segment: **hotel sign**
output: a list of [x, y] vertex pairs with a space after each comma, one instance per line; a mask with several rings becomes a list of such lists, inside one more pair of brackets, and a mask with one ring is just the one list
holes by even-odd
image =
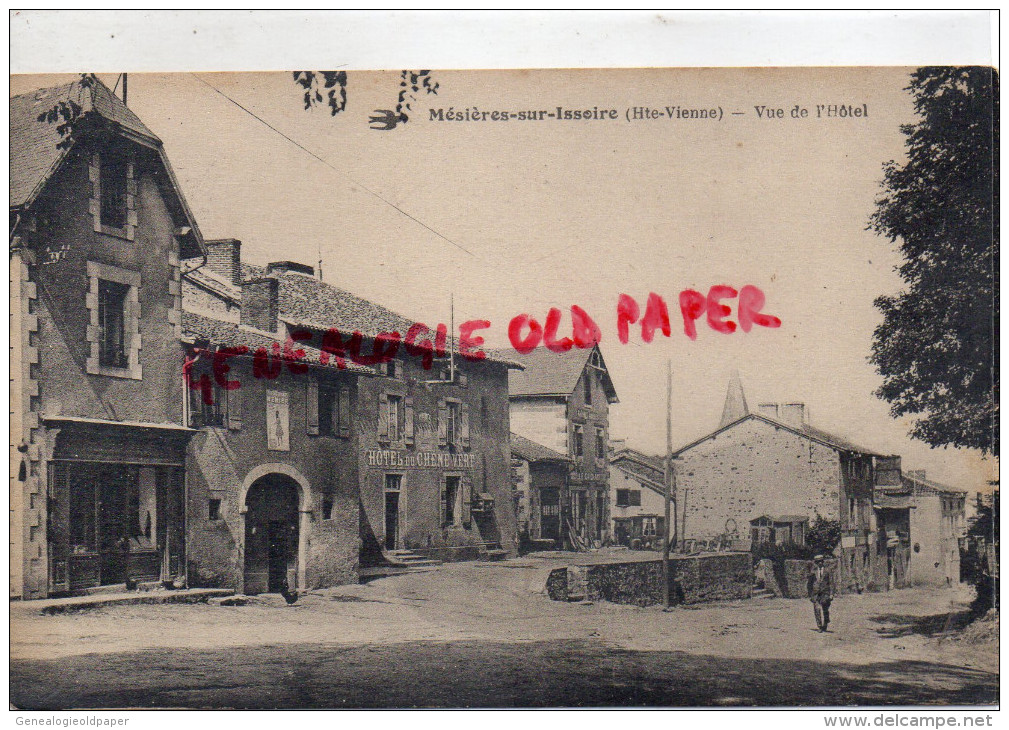
[[450, 469], [475, 469], [476, 457], [473, 453], [455, 454], [443, 452], [425, 451], [414, 452], [402, 450], [390, 450], [370, 449], [365, 452], [366, 465], [372, 467]]

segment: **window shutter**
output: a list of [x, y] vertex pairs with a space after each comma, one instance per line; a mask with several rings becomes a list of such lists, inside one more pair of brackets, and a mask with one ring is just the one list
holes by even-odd
[[461, 436], [462, 446], [469, 447], [470, 443], [470, 432], [469, 409], [469, 403], [463, 403], [460, 408], [461, 416]]
[[307, 384], [306, 393], [307, 401], [306, 405], [307, 421], [307, 433], [310, 435], [319, 435], [320, 431], [319, 426], [319, 386], [317, 381], [313, 380], [309, 380]]
[[447, 526], [447, 484], [443, 479], [440, 492], [440, 519], [442, 527]]
[[240, 430], [242, 427], [243, 414], [242, 413], [242, 403], [241, 388], [225, 391], [226, 395], [227, 423], [228, 430]]
[[463, 387], [466, 387], [468, 382], [467, 375], [465, 372], [457, 370], [458, 376], [458, 384]]
[[471, 524], [472, 518], [472, 496], [473, 488], [471, 479], [468, 477], [464, 477], [461, 484], [462, 496], [462, 504], [461, 517], [463, 525], [468, 528]]
[[414, 405], [413, 398], [407, 397], [405, 400], [404, 433], [405, 443], [409, 445], [414, 444]]
[[349, 437], [350, 433], [351, 410], [350, 409], [350, 393], [349, 388], [344, 387], [339, 390], [338, 416], [339, 430], [338, 432], [341, 437]]
[[388, 394], [384, 393], [379, 393], [379, 414], [378, 435], [380, 440], [388, 440], [389, 434], [389, 415]]
[[448, 408], [445, 399], [438, 399], [438, 440], [439, 446], [443, 446], [447, 444], [448, 418]]

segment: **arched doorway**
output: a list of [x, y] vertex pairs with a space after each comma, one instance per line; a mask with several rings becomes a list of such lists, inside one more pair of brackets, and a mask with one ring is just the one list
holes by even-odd
[[300, 486], [291, 476], [279, 473], [269, 473], [255, 480], [245, 494], [244, 593], [251, 594], [280, 591], [285, 584], [291, 590], [300, 587], [301, 563]]

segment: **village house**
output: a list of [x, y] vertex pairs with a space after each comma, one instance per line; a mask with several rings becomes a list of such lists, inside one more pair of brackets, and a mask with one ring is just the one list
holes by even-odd
[[[288, 261], [255, 266], [241, 262], [240, 242], [229, 239], [209, 243], [209, 266], [193, 277], [194, 302], [198, 289], [206, 316], [240, 321], [242, 327], [266, 334], [310, 362], [327, 361], [320, 379], [288, 374], [258, 387], [267, 389], [260, 397], [243, 387], [235, 391], [262, 402], [255, 411], [275, 420], [278, 400], [289, 411], [290, 423], [280, 418], [288, 433], [316, 449], [292, 446], [271, 454], [270, 461], [296, 469], [306, 484], [300, 535], [311, 529], [305, 560], [308, 573], [298, 585], [334, 584], [358, 578], [361, 570], [416, 561], [417, 556], [443, 561], [507, 556], [518, 550], [510, 484], [507, 391], [507, 371], [516, 364], [492, 357], [476, 361], [462, 357], [454, 340], [440, 356], [426, 359], [398, 346], [388, 361], [381, 357], [367, 367], [376, 377], [353, 377], [352, 347], [364, 361], [389, 344], [390, 333], [402, 339], [417, 323], [320, 280], [313, 267]], [[249, 486], [249, 477], [215, 478], [207, 489], [231, 490], [239, 483]], [[251, 455], [242, 461], [246, 468], [257, 464], [258, 474], [268, 467]], [[220, 458], [215, 451], [200, 461], [219, 470]], [[231, 497], [238, 510], [251, 508], [240, 493]], [[239, 437], [227, 428], [225, 441]], [[260, 452], [277, 451], [260, 442]], [[354, 332], [359, 333], [356, 345], [348, 345]], [[291, 514], [293, 499], [288, 497], [287, 514]], [[313, 537], [321, 529], [327, 536]]]
[[665, 474], [663, 460], [659, 457], [650, 456], [636, 450], [624, 447], [615, 451], [609, 459], [609, 498], [612, 523], [613, 543], [637, 549], [662, 549], [665, 519]]
[[530, 548], [541, 549], [562, 549], [561, 505], [568, 502], [568, 478], [572, 461], [570, 457], [548, 448], [512, 432], [511, 436], [512, 474], [515, 491], [515, 504], [517, 527], [520, 541], [527, 541]]
[[[609, 449], [609, 406], [617, 402], [617, 395], [598, 346], [571, 350], [561, 354], [542, 348], [514, 357], [524, 368], [511, 371], [509, 377], [509, 400], [512, 432], [571, 458], [567, 496], [560, 504], [561, 540], [568, 548], [581, 549], [601, 546], [610, 536], [608, 455]], [[530, 512], [530, 522], [542, 521], [535, 512]]]
[[688, 538], [712, 538], [720, 536], [778, 542], [801, 542], [817, 517], [838, 521], [843, 535], [837, 553], [840, 567], [839, 584], [846, 589], [902, 587], [908, 584], [911, 500], [900, 493], [900, 457], [886, 456], [810, 425], [804, 403], [760, 403], [757, 412], [749, 412], [737, 375], [730, 382], [720, 428], [673, 452], [677, 492]]
[[341, 368], [315, 348], [299, 343], [293, 348], [278, 318], [278, 281], [262, 277], [241, 278], [239, 240], [207, 241], [207, 265], [193, 268], [184, 278], [183, 340], [187, 348], [187, 420], [198, 432], [190, 442], [188, 504], [190, 585], [231, 588], [248, 594], [329, 586], [356, 581], [359, 557], [359, 479], [356, 428], [358, 377], [375, 375], [375, 369], [350, 363]]
[[910, 529], [912, 548], [910, 571], [910, 584], [915, 585], [942, 587], [958, 584], [960, 580], [960, 556], [967, 530], [965, 514], [966, 491], [959, 491], [926, 479], [925, 470], [908, 470], [902, 476], [902, 483], [912, 492], [914, 507], [910, 515]]
[[[10, 221], [11, 371], [10, 596], [25, 599], [149, 581], [184, 584], [186, 571], [185, 467], [187, 443], [194, 433], [184, 422], [180, 354], [182, 260], [202, 260], [205, 245], [159, 140], [105, 85], [93, 77], [10, 99]], [[81, 110], [70, 136], [61, 135], [58, 122], [39, 119], [59, 104]]]

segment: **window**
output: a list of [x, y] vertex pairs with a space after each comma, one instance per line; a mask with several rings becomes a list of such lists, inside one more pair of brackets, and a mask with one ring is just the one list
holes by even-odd
[[657, 533], [656, 517], [645, 517], [642, 521], [642, 532], [643, 536], [655, 536]]
[[641, 505], [641, 490], [621, 489], [617, 489], [616, 504], [618, 507], [639, 506]]
[[215, 499], [213, 498], [208, 500], [208, 520], [213, 521], [217, 521], [221, 519], [221, 499]]
[[116, 228], [124, 228], [127, 223], [127, 191], [128, 161], [125, 155], [111, 151], [104, 151], [100, 157], [100, 217], [101, 225]]
[[848, 504], [849, 526], [852, 528], [856, 526], [856, 501], [853, 497], [848, 499]]
[[321, 435], [335, 437], [340, 435], [339, 389], [334, 387], [320, 386], [318, 390], [318, 401], [319, 431]]
[[447, 404], [447, 426], [446, 433], [448, 444], [457, 445], [461, 442], [461, 403], [450, 400]]
[[592, 385], [591, 378], [588, 372], [583, 374], [583, 380], [584, 402], [587, 406], [592, 404]]
[[322, 500], [322, 520], [331, 520], [333, 512], [333, 497], [324, 496]]
[[401, 396], [388, 395], [388, 434], [389, 440], [394, 442], [402, 439], [403, 400]]
[[596, 458], [602, 460], [606, 459], [606, 444], [605, 433], [602, 428], [596, 427]]
[[100, 280], [98, 289], [99, 345], [99, 364], [106, 367], [123, 368], [129, 367], [126, 344], [126, 315], [125, 310], [129, 289], [128, 285], [115, 282]]
[[574, 457], [579, 457], [583, 456], [584, 446], [583, 442], [584, 438], [583, 431], [583, 426], [579, 425], [574, 425], [572, 449]]
[[194, 364], [189, 374], [190, 422], [191, 427], [196, 428], [211, 426], [216, 427], [224, 426], [226, 419], [226, 391], [218, 385], [205, 358]]

